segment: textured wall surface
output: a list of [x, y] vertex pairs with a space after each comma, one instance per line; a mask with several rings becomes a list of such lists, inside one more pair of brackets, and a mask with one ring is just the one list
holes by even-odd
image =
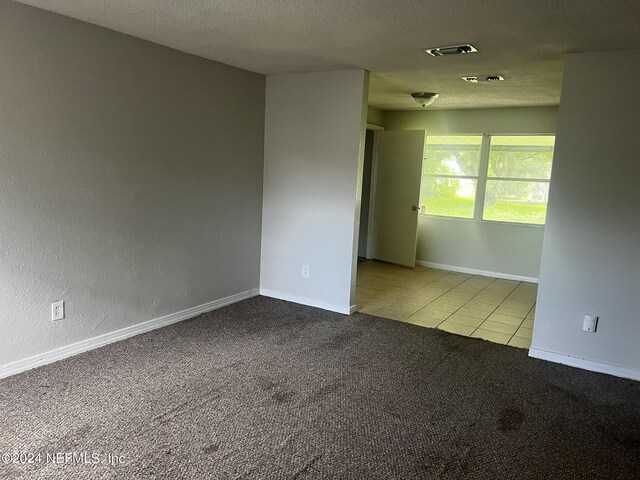
[[[366, 115], [367, 73], [361, 69], [331, 72], [268, 76], [266, 93], [264, 196], [261, 271], [260, 287], [302, 302], [338, 311], [348, 311], [352, 301], [357, 250], [357, 222], [359, 215]], [[301, 278], [302, 265], [310, 265], [310, 278]], [[309, 92], [313, 92], [314, 98], [310, 105]]]
[[[418, 222], [418, 242], [416, 256], [418, 260], [454, 266], [528, 277], [538, 278], [545, 227], [444, 218], [420, 215]], [[385, 125], [387, 130], [402, 130], [425, 129], [428, 134], [551, 134], [555, 133], [558, 111], [557, 107], [519, 108], [431, 111], [385, 111]]]
[[[259, 279], [265, 77], [198, 58], [91, 25], [3, 0], [0, 6], [0, 263], [0, 365], [257, 287]], [[64, 299], [67, 319], [51, 322], [50, 303]]]
[[[638, 186], [640, 171], [637, 116], [640, 109], [640, 96], [636, 80], [640, 73], [640, 50], [615, 52], [575, 54], [567, 56], [554, 162], [554, 175], [549, 196], [549, 211], [543, 250], [538, 301], [532, 347], [549, 352], [562, 354], [635, 370], [640, 376], [640, 253], [640, 190]], [[583, 332], [582, 324], [585, 313], [600, 317], [596, 334]]]

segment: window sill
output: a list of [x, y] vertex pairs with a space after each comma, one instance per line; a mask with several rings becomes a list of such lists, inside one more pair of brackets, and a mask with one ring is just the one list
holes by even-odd
[[526, 223], [503, 221], [491, 220], [477, 219], [473, 218], [453, 217], [419, 213], [418, 218], [429, 218], [450, 221], [481, 223], [487, 224], [498, 225], [523, 227], [544, 228], [546, 224], [538, 224]]

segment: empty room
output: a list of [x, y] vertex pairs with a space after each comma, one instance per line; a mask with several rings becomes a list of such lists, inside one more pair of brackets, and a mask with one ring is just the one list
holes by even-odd
[[635, 138], [640, 108], [640, 4], [637, 0], [493, 1], [194, 1], [0, 0], [0, 479], [277, 479], [640, 478], [640, 149]]

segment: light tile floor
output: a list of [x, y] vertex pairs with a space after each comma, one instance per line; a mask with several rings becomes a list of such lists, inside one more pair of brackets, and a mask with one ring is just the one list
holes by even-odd
[[358, 311], [386, 318], [443, 330], [460, 335], [480, 338], [497, 343], [523, 348], [530, 348], [533, 327], [537, 289], [536, 284], [433, 269], [417, 266], [413, 269], [371, 260], [358, 264], [356, 297]]

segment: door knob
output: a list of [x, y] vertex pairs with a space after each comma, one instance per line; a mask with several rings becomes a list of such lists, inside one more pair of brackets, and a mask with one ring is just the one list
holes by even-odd
[[410, 208], [414, 211], [418, 210], [417, 209], [417, 206], [415, 205]]

